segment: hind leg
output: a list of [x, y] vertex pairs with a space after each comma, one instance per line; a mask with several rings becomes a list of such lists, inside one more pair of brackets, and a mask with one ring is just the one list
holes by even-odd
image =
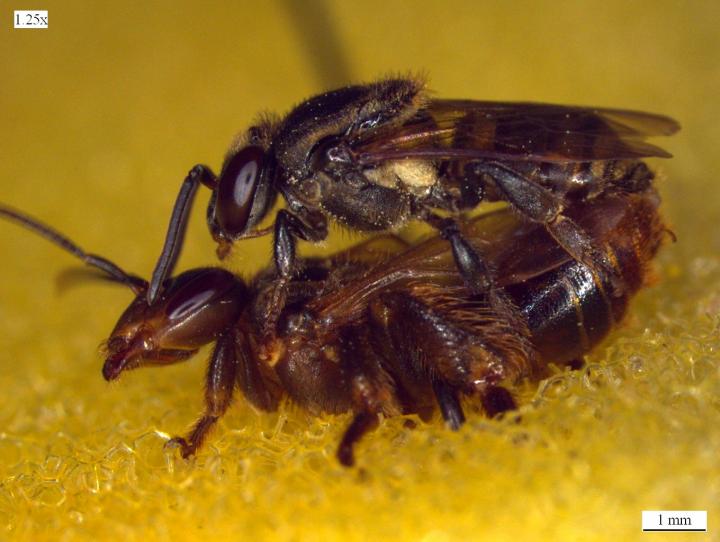
[[458, 393], [454, 388], [439, 380], [433, 381], [433, 390], [443, 418], [448, 427], [452, 430], [458, 430], [465, 421], [465, 416], [458, 398]]
[[581, 262], [603, 278], [610, 282], [616, 296], [622, 295], [625, 286], [616, 264], [611, 255], [602, 247], [598, 247], [584, 230], [564, 213], [565, 205], [563, 200], [546, 188], [503, 164], [490, 162], [479, 162], [471, 165], [476, 175], [486, 175], [490, 177], [507, 202], [527, 219], [544, 225], [548, 232], [563, 249], [577, 261]]
[[505, 412], [517, 409], [517, 405], [514, 399], [510, 393], [505, 387], [499, 386], [490, 386], [480, 394], [483, 407], [488, 417], [492, 418]]

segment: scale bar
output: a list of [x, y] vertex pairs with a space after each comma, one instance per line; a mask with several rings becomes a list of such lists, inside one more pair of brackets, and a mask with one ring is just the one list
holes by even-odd
[[692, 531], [701, 532], [707, 532], [707, 529], [685, 529], [667, 528], [663, 529], [655, 528], [644, 528], [642, 532], [694, 532]]
[[642, 525], [641, 527], [643, 532], [707, 532], [707, 511], [699, 510], [647, 510], [642, 512]]

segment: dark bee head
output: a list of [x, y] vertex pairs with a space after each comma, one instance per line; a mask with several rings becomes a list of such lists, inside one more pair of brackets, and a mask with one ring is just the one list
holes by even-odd
[[144, 290], [140, 292], [120, 318], [106, 343], [107, 355], [102, 374], [106, 380], [114, 380], [124, 371], [144, 366], [169, 364], [189, 358], [202, 346], [211, 342], [237, 320], [250, 298], [249, 291], [242, 281], [227, 271], [217, 268], [201, 268], [188, 271], [166, 281], [157, 300], [148, 306]]
[[217, 252], [222, 256], [227, 253], [230, 244], [236, 239], [252, 236], [254, 229], [267, 214], [274, 202], [276, 193], [272, 186], [272, 162], [268, 153], [261, 146], [249, 145], [241, 149], [227, 159], [220, 174], [208, 208], [208, 220], [213, 237], [220, 245]]
[[123, 371], [143, 366], [168, 364], [187, 359], [202, 346], [211, 342], [235, 323], [251, 299], [250, 291], [241, 279], [220, 268], [200, 268], [187, 271], [164, 281], [153, 301], [147, 301], [148, 282], [138, 276], [128, 273], [106, 258], [86, 252], [55, 229], [24, 213], [0, 204], [0, 217], [13, 221], [47, 239], [59, 247], [72, 254], [96, 270], [103, 279], [122, 284], [132, 289], [136, 297], [122, 315], [105, 345], [107, 357], [103, 367], [103, 375], [106, 380], [115, 380]]

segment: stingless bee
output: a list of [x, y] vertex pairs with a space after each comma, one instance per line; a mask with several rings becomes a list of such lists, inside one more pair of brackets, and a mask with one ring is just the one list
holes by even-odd
[[336, 452], [342, 465], [354, 464], [354, 445], [378, 423], [379, 417], [415, 413], [427, 420], [438, 408], [449, 427], [456, 430], [465, 421], [461, 398], [477, 398], [489, 416], [516, 408], [511, 386], [527, 378], [535, 381], [548, 375], [549, 363], [576, 365], [623, 317], [630, 297], [644, 285], [650, 264], [666, 231], [657, 210], [659, 200], [652, 186], [643, 190], [600, 194], [590, 202], [580, 201], [566, 207], [563, 214], [608, 255], [618, 287], [595, 269], [571, 257], [541, 223], [524, 221], [507, 208], [458, 224], [461, 235], [497, 272], [494, 285], [516, 309], [507, 315], [495, 310], [489, 293], [476, 293], [456, 270], [455, 255], [443, 238], [435, 236], [412, 246], [387, 233], [328, 258], [303, 259], [301, 269], [287, 284], [287, 301], [280, 313], [276, 333], [269, 337], [264, 330], [276, 284], [275, 268], [260, 273], [249, 285], [226, 270], [213, 267], [193, 269], [163, 280], [152, 304], [147, 301], [148, 282], [124, 271], [106, 258], [87, 253], [54, 229], [12, 208], [0, 206], [0, 215], [31, 229], [105, 274], [110, 280], [129, 286], [136, 296], [120, 318], [107, 341], [103, 375], [108, 381], [139, 367], [165, 365], [188, 360], [205, 344], [215, 343], [206, 377], [205, 411], [187, 436], [173, 439], [185, 458], [195, 453], [229, 405], [236, 388], [259, 410], [273, 411], [286, 397], [314, 414], [352, 412], [354, 416]]
[[[473, 246], [459, 229], [457, 218], [462, 211], [474, 208], [482, 201], [505, 201], [526, 220], [543, 225], [556, 242], [573, 258], [612, 281], [614, 295], [623, 295], [615, 267], [607, 255], [565, 210], [576, 202], [587, 202], [607, 193], [643, 192], [652, 182], [653, 174], [641, 160], [647, 157], [670, 157], [669, 153], [645, 141], [649, 136], [672, 135], [680, 126], [667, 116], [628, 110], [529, 103], [508, 103], [430, 98], [422, 80], [415, 78], [395, 78], [342, 88], [310, 98], [292, 109], [284, 118], [264, 116], [230, 148], [218, 177], [207, 166], [197, 165], [188, 173], [176, 201], [165, 242], [147, 291], [148, 304], [156, 300], [165, 279], [172, 274], [197, 187], [202, 184], [212, 190], [207, 213], [208, 225], [222, 259], [236, 240], [274, 233], [274, 262], [278, 274], [265, 327], [270, 330], [281, 313], [296, 264], [296, 238], [317, 242], [327, 238], [329, 218], [361, 232], [393, 230], [414, 219], [434, 226], [451, 245], [454, 260], [466, 285], [476, 293], [487, 292], [496, 311], [509, 314], [515, 309], [495, 285], [497, 273], [482, 250]], [[280, 194], [287, 206], [278, 212], [271, 227], [258, 229]]]

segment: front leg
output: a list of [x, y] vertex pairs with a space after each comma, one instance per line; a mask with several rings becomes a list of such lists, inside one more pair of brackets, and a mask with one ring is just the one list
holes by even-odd
[[187, 458], [195, 453], [219, 418], [225, 413], [231, 402], [235, 382], [238, 363], [233, 333], [228, 332], [221, 335], [217, 340], [208, 369], [206, 382], [205, 401], [206, 406], [204, 414], [195, 424], [193, 428], [186, 438], [176, 437], [167, 442], [166, 446], [178, 445], [181, 449], [182, 458]]
[[489, 176], [508, 202], [527, 219], [544, 225], [548, 232], [565, 251], [574, 259], [584, 264], [592, 270], [608, 280], [612, 286], [614, 296], [621, 296], [625, 287], [616, 265], [607, 252], [598, 247], [581, 227], [564, 214], [563, 200], [541, 185], [502, 164], [481, 162], [471, 166], [476, 176], [485, 175]]
[[320, 213], [301, 208], [297, 215], [283, 209], [278, 212], [275, 222], [273, 250], [274, 260], [278, 278], [273, 287], [266, 310], [266, 317], [263, 326], [263, 333], [267, 337], [274, 335], [277, 321], [285, 305], [290, 282], [296, 270], [296, 238], [314, 242], [324, 241], [328, 234], [326, 218]]

